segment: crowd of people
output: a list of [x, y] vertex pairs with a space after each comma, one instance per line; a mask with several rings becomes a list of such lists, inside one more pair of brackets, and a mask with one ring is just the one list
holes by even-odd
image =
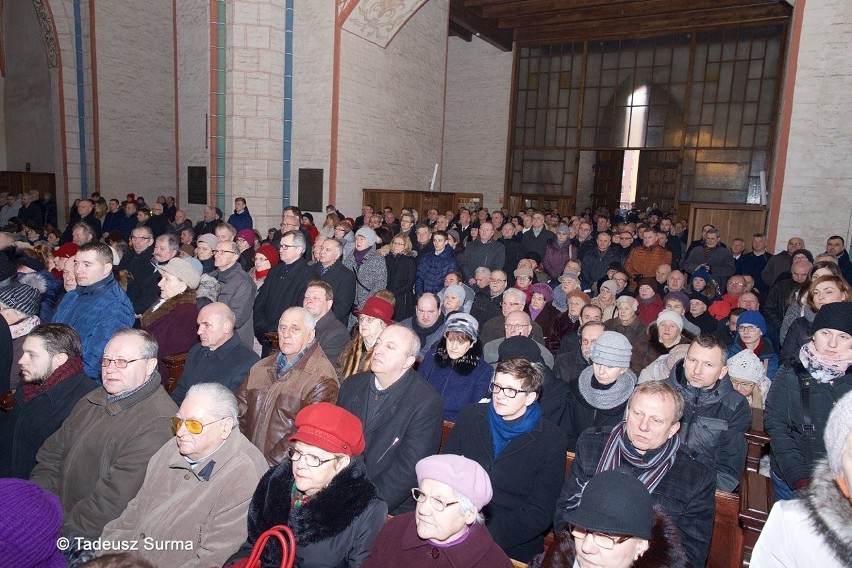
[[[709, 554], [717, 490], [736, 492], [743, 474], [752, 409], [763, 409], [771, 445], [768, 470], [777, 502], [751, 565], [792, 566], [792, 543], [807, 540], [838, 565], [851, 559], [852, 539], [841, 521], [852, 513], [852, 413], [852, 267], [843, 237], [833, 235], [816, 255], [796, 236], [777, 254], [768, 253], [765, 234], [727, 235], [707, 224], [691, 243], [687, 223], [655, 209], [561, 215], [555, 211], [426, 210], [363, 207], [359, 217], [348, 217], [329, 204], [321, 221], [293, 206], [284, 208], [280, 227], [258, 232], [244, 198], [236, 198], [231, 216], [209, 205], [195, 225], [170, 197], [161, 196], [149, 207], [142, 196], [105, 200], [96, 194], [75, 203], [61, 232], [49, 195], [0, 196], [0, 494], [15, 505], [0, 513], [0, 556], [19, 566], [92, 566], [133, 549], [141, 566], [243, 566], [264, 531], [283, 523], [295, 532], [298, 566], [512, 566], [511, 559], [537, 566], [705, 566]], [[282, 548], [274, 542], [263, 553], [262, 566], [277, 566]], [[786, 538], [805, 518], [817, 523], [811, 533]], [[23, 514], [46, 529], [34, 535], [18, 522]], [[181, 376], [172, 376], [175, 356], [184, 359]], [[566, 451], [574, 455], [566, 478]]]

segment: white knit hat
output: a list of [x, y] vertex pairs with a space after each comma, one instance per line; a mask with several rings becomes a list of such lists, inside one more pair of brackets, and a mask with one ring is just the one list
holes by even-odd
[[728, 359], [728, 375], [732, 378], [743, 381], [747, 381], [758, 384], [764, 375], [764, 368], [759, 358], [749, 349], [745, 349]]
[[660, 323], [664, 321], [669, 321], [675, 323], [682, 331], [683, 327], [683, 319], [681, 315], [671, 310], [662, 310], [656, 319], [655, 323], [659, 326]]
[[849, 434], [852, 430], [852, 392], [847, 392], [835, 405], [830, 414], [825, 427], [824, 438], [829, 466], [832, 472], [838, 475], [842, 475], [842, 462], [843, 450]]

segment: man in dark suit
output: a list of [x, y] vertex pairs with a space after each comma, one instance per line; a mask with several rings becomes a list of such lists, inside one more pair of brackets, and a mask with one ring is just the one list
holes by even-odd
[[351, 339], [347, 328], [336, 318], [332, 308], [335, 298], [332, 288], [327, 282], [320, 280], [313, 280], [308, 283], [303, 302], [303, 306], [316, 320], [315, 332], [317, 341], [331, 363], [336, 367], [339, 356]]
[[437, 453], [440, 443], [443, 424], [443, 404], [440, 395], [412, 368], [421, 347], [417, 334], [400, 325], [391, 325], [383, 331], [376, 342], [370, 372], [358, 373], [345, 380], [341, 386], [337, 404], [357, 416], [363, 424], [366, 443], [365, 459], [368, 476], [376, 486], [379, 497], [387, 503], [390, 514], [395, 515], [414, 510], [415, 503], [410, 490], [418, 485], [414, 465], [422, 458]]
[[319, 246], [318, 261], [313, 267], [319, 279], [331, 286], [334, 303], [332, 310], [335, 316], [342, 324], [347, 325], [355, 299], [356, 281], [354, 272], [342, 264], [340, 260], [342, 256], [343, 246], [341, 242], [335, 239], [327, 239]]
[[[84, 199], [79, 202], [77, 206], [77, 210], [79, 214], [79, 220], [76, 222], [83, 222], [90, 226], [93, 230], [95, 235], [95, 240], [99, 240], [102, 233], [102, 228], [101, 221], [94, 215], [94, 203], [88, 199]], [[72, 234], [74, 223], [69, 223], [66, 227], [60, 240], [60, 244], [72, 242], [73, 238]]]

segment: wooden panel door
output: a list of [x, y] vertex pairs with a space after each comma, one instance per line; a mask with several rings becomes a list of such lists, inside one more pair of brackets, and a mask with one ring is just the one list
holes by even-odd
[[594, 176], [594, 183], [591, 202], [591, 207], [594, 212], [600, 207], [605, 207], [610, 211], [616, 211], [619, 207], [622, 188], [622, 182], [624, 162], [624, 150], [599, 150], [596, 155], [596, 161], [593, 166]]
[[656, 204], [657, 208], [665, 212], [673, 211], [676, 206], [682, 161], [679, 150], [666, 150], [658, 151], [642, 150], [640, 153], [637, 180], [636, 206], [643, 209]]

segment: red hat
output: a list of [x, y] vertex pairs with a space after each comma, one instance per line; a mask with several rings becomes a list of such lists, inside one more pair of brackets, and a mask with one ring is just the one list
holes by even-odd
[[127, 196], [127, 200], [130, 201], [135, 201], [136, 199], [135, 193], [128, 193]]
[[365, 442], [362, 425], [359, 419], [354, 415], [342, 408], [326, 402], [319, 402], [305, 407], [297, 414], [295, 422], [296, 431], [288, 440], [292, 442], [299, 441], [314, 446], [331, 453], [353, 456], [361, 455], [365, 448]]
[[250, 247], [253, 247], [255, 243], [255, 237], [254, 233], [252, 229], [244, 229], [236, 233], [236, 238], [243, 238], [248, 243]]
[[394, 307], [387, 301], [381, 298], [374, 296], [368, 298], [364, 306], [361, 310], [355, 310], [354, 313], [357, 316], [362, 314], [379, 319], [390, 326], [393, 322]]
[[271, 266], [277, 265], [280, 260], [280, 257], [278, 251], [272, 245], [266, 244], [261, 246], [257, 249], [256, 254], [260, 254], [266, 257], [269, 261]]
[[73, 243], [66, 243], [62, 245], [57, 248], [51, 253], [54, 258], [70, 258], [77, 254], [79, 248], [78, 245], [72, 242]]

